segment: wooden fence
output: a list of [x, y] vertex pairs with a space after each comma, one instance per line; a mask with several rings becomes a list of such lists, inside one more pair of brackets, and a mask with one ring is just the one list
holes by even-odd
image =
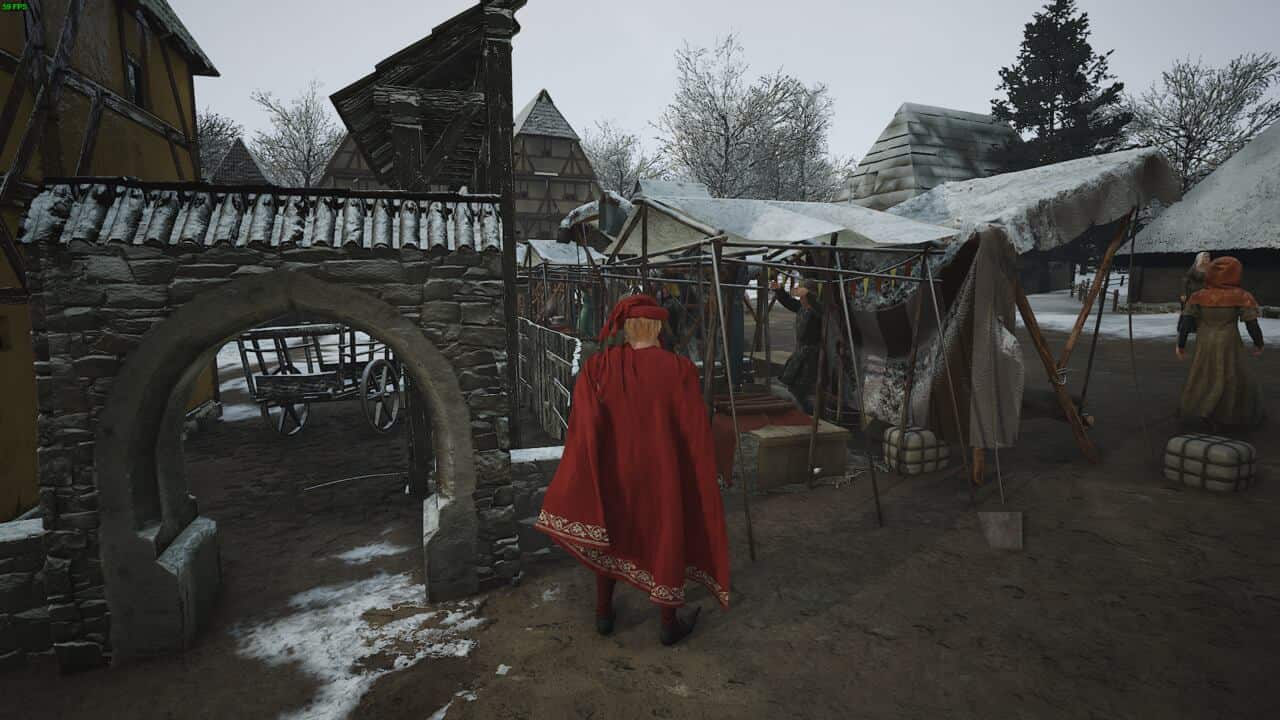
[[573, 337], [539, 325], [523, 317], [519, 321], [520, 346], [519, 355], [519, 400], [521, 407], [530, 409], [544, 431], [557, 440], [563, 440], [567, 426], [572, 391], [576, 373], [576, 360], [580, 362], [582, 347], [581, 342]]

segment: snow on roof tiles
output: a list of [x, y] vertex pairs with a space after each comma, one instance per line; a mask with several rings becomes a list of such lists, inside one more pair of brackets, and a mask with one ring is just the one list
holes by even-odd
[[51, 182], [32, 202], [24, 216], [19, 241], [25, 243], [47, 242], [65, 244], [72, 241], [164, 245], [190, 244], [209, 247], [216, 245], [286, 247], [415, 247], [424, 251], [439, 246], [452, 250], [464, 246], [482, 249], [501, 245], [501, 225], [497, 197], [317, 189], [294, 190], [245, 186], [219, 186], [189, 183], [155, 183], [124, 179], [94, 179], [81, 182]]

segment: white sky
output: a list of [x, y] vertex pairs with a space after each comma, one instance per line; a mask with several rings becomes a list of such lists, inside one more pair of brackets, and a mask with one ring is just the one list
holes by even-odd
[[[514, 99], [516, 111], [544, 87], [580, 135], [597, 120], [609, 118], [648, 139], [656, 135], [650, 126], [674, 95], [674, 52], [684, 41], [708, 47], [729, 30], [738, 33], [754, 73], [781, 68], [808, 83], [821, 82], [831, 87], [836, 113], [830, 140], [833, 152], [862, 157], [903, 101], [986, 113], [998, 82], [997, 69], [1014, 61], [1024, 25], [1042, 0], [915, 0], [911, 2], [859, 0], [645, 0], [607, 3], [584, 0], [532, 0], [516, 15], [523, 28], [514, 43]], [[372, 71], [376, 62], [429, 33], [432, 27], [475, 3], [471, 0], [169, 0], [222, 76], [196, 79], [198, 106], [213, 108], [243, 124], [248, 135], [265, 125], [265, 117], [248, 98], [258, 88], [289, 98], [314, 77], [327, 95]], [[1110, 67], [1131, 92], [1146, 89], [1174, 59], [1189, 55], [1217, 65], [1242, 52], [1280, 52], [1280, 0], [1079, 0], [1092, 19], [1094, 50], [1115, 50]]]

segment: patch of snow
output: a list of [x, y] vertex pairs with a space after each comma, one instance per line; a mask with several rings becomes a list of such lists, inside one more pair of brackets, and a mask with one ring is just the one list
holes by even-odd
[[451, 706], [453, 701], [451, 701], [431, 715], [427, 720], [443, 720]]
[[479, 606], [474, 600], [450, 605], [450, 617], [457, 613], [460, 617], [450, 626], [427, 625], [439, 612], [426, 610], [380, 624], [364, 619], [367, 612], [419, 606], [425, 602], [424, 588], [408, 574], [380, 574], [364, 580], [314, 588], [296, 595], [288, 601], [293, 614], [259, 623], [237, 625], [230, 632], [238, 641], [237, 653], [273, 665], [299, 664], [301, 670], [319, 680], [319, 690], [308, 706], [282, 715], [285, 720], [327, 720], [347, 717], [377, 679], [391, 671], [382, 662], [361, 662], [379, 656], [393, 656], [392, 669], [403, 669], [429, 657], [466, 657], [476, 644], [458, 633], [476, 626], [470, 622]]
[[[1076, 321], [1081, 305], [1078, 299], [1070, 297], [1068, 290], [1027, 296], [1041, 329], [1062, 332], [1070, 332]], [[1133, 314], [1133, 339], [1167, 339], [1171, 345], [1176, 342], [1177, 334], [1178, 313]], [[1111, 312], [1111, 299], [1108, 298], [1099, 333], [1107, 337], [1128, 338], [1128, 315], [1124, 312]], [[1280, 319], [1261, 318], [1259, 322], [1264, 338], [1280, 337]], [[1096, 321], [1096, 303], [1084, 327], [1082, 338], [1091, 337]], [[1252, 345], [1242, 324], [1239, 329], [1246, 343]]]
[[353, 565], [362, 565], [367, 564], [378, 558], [398, 555], [415, 549], [411, 547], [396, 545], [386, 542], [380, 542], [355, 548], [339, 554], [332, 557]]
[[496, 676], [504, 676], [508, 674], [511, 669], [511, 667], [504, 664], [500, 664], [496, 672]]
[[260, 408], [257, 404], [247, 403], [224, 403], [221, 416], [220, 421], [226, 423], [231, 423], [242, 422], [252, 419], [261, 419], [261, 412]]
[[455, 697], [459, 697], [469, 702], [473, 702], [477, 700], [477, 695], [474, 691], [468, 690], [462, 690], [455, 693]]
[[559, 586], [552, 586], [544, 590], [541, 597], [543, 602], [553, 602], [559, 597], [561, 590]]
[[582, 340], [575, 338], [575, 347], [572, 362], [571, 372], [575, 377], [580, 370], [583, 346]]
[[548, 446], [536, 448], [530, 448], [514, 449], [510, 451], [510, 459], [513, 464], [555, 460], [562, 458], [563, 446], [556, 446]]

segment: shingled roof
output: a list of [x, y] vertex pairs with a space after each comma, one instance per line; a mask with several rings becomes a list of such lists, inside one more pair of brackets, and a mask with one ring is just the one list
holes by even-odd
[[151, 14], [161, 26], [173, 34], [175, 40], [183, 49], [191, 61], [190, 68], [193, 75], [220, 77], [219, 73], [166, 0], [139, 0], [139, 5]]
[[871, 209], [884, 210], [944, 183], [990, 176], [1001, 171], [994, 154], [1005, 143], [1017, 141], [1018, 137], [1011, 127], [987, 115], [905, 102], [900, 106], [892, 120], [857, 166], [845, 199]]
[[579, 137], [555, 105], [546, 89], [542, 89], [519, 113], [515, 118], [514, 129], [515, 134], [556, 137], [579, 140]]
[[303, 247], [319, 246], [377, 248], [455, 249], [466, 246], [478, 249], [501, 246], [502, 229], [497, 196], [232, 186], [189, 183], [157, 183], [118, 178], [74, 178], [50, 182], [32, 202], [23, 218], [20, 243], [116, 242], [137, 245], [163, 245]]
[[237, 138], [222, 158], [210, 177], [210, 183], [217, 185], [266, 185], [270, 184], [241, 138]]

